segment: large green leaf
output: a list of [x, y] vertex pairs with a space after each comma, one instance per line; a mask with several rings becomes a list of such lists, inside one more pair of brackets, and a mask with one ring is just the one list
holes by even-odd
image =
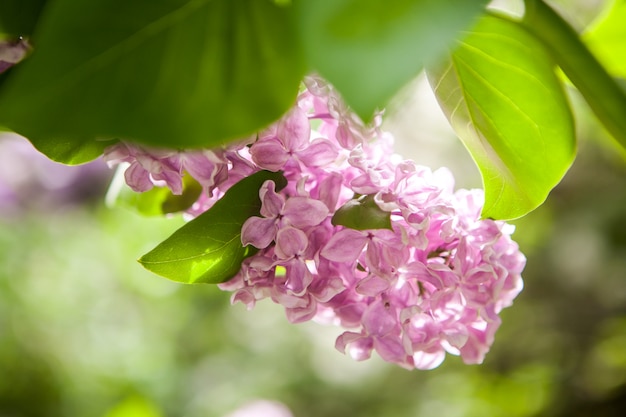
[[391, 1], [369, 0], [300, 0], [297, 4], [298, 8], [300, 33], [309, 65], [336, 86], [350, 106], [365, 120], [369, 119], [376, 108], [383, 108], [391, 97], [404, 85], [418, 74], [425, 64], [442, 55], [461, 30], [470, 26], [486, 4], [487, 0], [397, 0]]
[[487, 14], [461, 43], [444, 66], [428, 73], [429, 80], [445, 113], [477, 164], [481, 172], [485, 190], [485, 205], [482, 212], [483, 217], [510, 219], [521, 217], [543, 203], [551, 189], [560, 181], [574, 159], [576, 147], [573, 122], [568, 103], [549, 57], [540, 43], [516, 23]]
[[243, 247], [240, 236], [243, 223], [252, 216], [259, 215], [261, 204], [258, 193], [261, 186], [266, 180], [273, 180], [277, 185], [277, 190], [287, 185], [284, 176], [280, 173], [261, 171], [240, 181], [227, 191], [225, 195], [209, 210], [183, 226], [167, 239], [141, 258], [139, 262], [148, 270], [172, 280], [185, 283], [219, 283], [228, 280], [238, 272], [244, 259], [254, 253], [255, 248], [249, 246]]
[[18, 36], [28, 37], [33, 33], [34, 29], [47, 0], [2, 0], [0, 3], [0, 35], [6, 35], [14, 37], [20, 37]]
[[[57, 0], [49, 4], [37, 30], [37, 42], [33, 54], [16, 68], [0, 91], [0, 123], [27, 137], [41, 149], [54, 149], [50, 144], [62, 139], [76, 146], [99, 139], [116, 137], [173, 148], [217, 145], [250, 133], [275, 120], [293, 104], [304, 69], [293, 27], [292, 8], [279, 6], [268, 0]], [[47, 154], [56, 159], [54, 152]]]

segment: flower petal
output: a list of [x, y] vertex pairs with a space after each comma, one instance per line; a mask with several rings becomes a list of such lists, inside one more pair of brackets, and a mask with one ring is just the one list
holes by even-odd
[[128, 145], [123, 142], [119, 142], [106, 148], [103, 153], [103, 159], [109, 167], [113, 167], [115, 165], [121, 162], [131, 162], [131, 158], [132, 154], [130, 149]]
[[144, 192], [152, 189], [154, 185], [150, 179], [149, 173], [137, 162], [135, 160], [126, 170], [124, 175], [126, 182], [133, 191], [138, 192]]
[[289, 259], [304, 252], [308, 245], [308, 240], [306, 234], [302, 231], [293, 227], [288, 226], [279, 230], [276, 235], [276, 243], [275, 252], [278, 257], [282, 259]]
[[296, 105], [279, 123], [277, 130], [277, 135], [279, 139], [284, 145], [287, 150], [294, 151], [303, 149], [309, 142], [311, 127], [307, 116], [305, 112]]
[[276, 231], [275, 220], [270, 218], [262, 218], [254, 216], [248, 219], [242, 226], [241, 239], [243, 245], [245, 246], [250, 244], [260, 249], [265, 248], [274, 240]]
[[374, 342], [374, 348], [383, 360], [401, 365], [410, 370], [414, 365], [406, 353], [400, 339], [397, 336], [389, 335], [384, 337], [377, 337], [373, 338]]
[[305, 305], [292, 308], [285, 308], [286, 315], [289, 322], [294, 324], [303, 322], [311, 320], [316, 315], [317, 311], [317, 301], [312, 297], [308, 296], [303, 298], [309, 303]]
[[295, 295], [300, 296], [304, 295], [313, 278], [305, 263], [299, 260], [293, 259], [286, 264], [287, 281], [285, 283], [285, 287]]
[[321, 181], [319, 188], [319, 200], [323, 202], [328, 208], [331, 212], [335, 211], [341, 190], [341, 188], [343, 181], [343, 177], [338, 173], [332, 173]]
[[416, 369], [425, 370], [430, 370], [438, 367], [444, 361], [445, 357], [445, 352], [442, 347], [437, 349], [431, 352], [423, 351], [418, 351], [413, 354], [414, 365]]
[[168, 169], [164, 169], [160, 172], [152, 175], [153, 178], [158, 181], [159, 180], [164, 181], [171, 190], [173, 194], [178, 195], [182, 195], [182, 177], [180, 172], [175, 171]]
[[281, 144], [277, 139], [271, 138], [270, 139], [260, 140], [253, 144], [250, 150], [250, 152], [252, 159], [260, 168], [275, 172], [283, 168], [285, 164], [290, 157]]
[[182, 161], [183, 166], [186, 171], [203, 186], [208, 187], [212, 187], [215, 183], [215, 178], [221, 167], [227, 164], [226, 160], [220, 157], [214, 152], [207, 150], [200, 152], [188, 153], [183, 156]]
[[399, 328], [399, 323], [392, 310], [391, 310], [381, 301], [376, 301], [369, 306], [363, 315], [362, 321], [364, 329], [367, 334], [373, 336], [382, 337], [393, 331], [395, 327]]
[[355, 289], [357, 293], [368, 296], [372, 296], [374, 297], [387, 290], [390, 286], [389, 281], [380, 277], [376, 275], [371, 274], [366, 278], [360, 281], [357, 285]]
[[346, 331], [336, 339], [335, 348], [343, 353], [346, 353], [346, 348], [351, 357], [356, 360], [359, 361], [365, 360], [370, 358], [373, 347], [373, 342], [372, 338], [363, 336], [362, 334]]
[[287, 200], [284, 207], [283, 214], [290, 224], [297, 228], [301, 228], [309, 226], [314, 226], [319, 224], [329, 215], [329, 210], [323, 202], [305, 197], [292, 197]]
[[275, 192], [275, 183], [270, 180], [264, 182], [259, 191], [259, 194], [262, 204], [260, 212], [262, 216], [269, 218], [276, 218], [283, 210], [285, 202], [284, 197]]
[[318, 276], [311, 284], [308, 289], [310, 294], [311, 294], [320, 302], [325, 303], [345, 289], [345, 286], [341, 278], [334, 276]]
[[338, 152], [331, 142], [325, 139], [319, 138], [315, 140], [308, 146], [297, 154], [299, 159], [307, 166], [314, 167], [325, 166], [336, 160], [338, 156]]
[[329, 260], [337, 262], [353, 262], [358, 258], [368, 241], [367, 236], [361, 232], [351, 229], [343, 229], [331, 237], [331, 238], [321, 252], [321, 256]]

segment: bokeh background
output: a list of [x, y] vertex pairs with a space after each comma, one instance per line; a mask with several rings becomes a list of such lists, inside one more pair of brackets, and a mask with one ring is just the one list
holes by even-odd
[[[626, 157], [609, 139], [573, 91], [570, 97], [576, 108], [580, 153], [571, 170], [542, 207], [518, 221], [515, 237], [528, 259], [524, 291], [502, 315], [503, 322], [490, 353], [481, 366], [465, 366], [458, 357], [449, 356], [441, 367], [431, 371], [408, 371], [374, 358], [358, 363], [332, 348], [340, 330], [312, 323], [289, 325], [281, 308], [266, 300], [249, 312], [241, 305], [230, 306], [229, 295], [210, 285], [187, 286], [173, 283], [144, 271], [135, 260], [183, 224], [182, 218], [144, 218], [127, 209], [105, 206], [105, 194], [112, 174], [101, 160], [81, 167], [65, 167], [46, 160], [23, 139], [7, 134], [0, 136], [0, 417], [251, 417], [383, 416], [388, 417], [558, 416], [622, 417], [626, 408]], [[453, 171], [460, 187], [479, 187], [481, 180], [466, 151], [446, 125], [422, 77], [402, 92], [391, 106], [386, 126], [396, 135], [398, 153], [432, 167], [447, 166]], [[576, 19], [592, 19], [596, 2], [577, 2]]]

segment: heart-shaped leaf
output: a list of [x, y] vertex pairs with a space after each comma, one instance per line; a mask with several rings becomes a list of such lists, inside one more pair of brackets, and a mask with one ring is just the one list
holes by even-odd
[[502, 219], [513, 219], [523, 216], [543, 203], [551, 189], [560, 181], [574, 159], [576, 147], [572, 115], [561, 85], [555, 74], [551, 59], [537, 40], [516, 23], [496, 16], [486, 15], [460, 43], [447, 62], [439, 68], [428, 72], [428, 77], [444, 112], [476, 162], [482, 175], [485, 192], [485, 204], [481, 216]]
[[256, 248], [242, 245], [240, 236], [243, 223], [251, 216], [259, 215], [261, 204], [259, 196], [259, 189], [266, 180], [275, 181], [277, 190], [286, 186], [286, 180], [282, 174], [265, 171], [261, 171], [242, 180], [229, 189], [221, 199], [210, 209], [182, 227], [151, 251], [140, 258], [139, 262], [147, 269], [166, 278], [183, 283], [220, 283], [228, 280], [238, 272], [244, 259], [255, 252]]

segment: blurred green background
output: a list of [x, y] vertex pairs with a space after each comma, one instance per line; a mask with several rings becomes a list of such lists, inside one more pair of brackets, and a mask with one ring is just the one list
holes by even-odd
[[[341, 330], [312, 323], [288, 325], [281, 308], [266, 300], [250, 313], [241, 305], [230, 306], [229, 295], [210, 285], [188, 286], [172, 283], [142, 270], [135, 260], [183, 223], [181, 219], [143, 218], [128, 210], [106, 207], [103, 200], [111, 173], [101, 162], [71, 169], [46, 160], [31, 149], [26, 141], [6, 136], [0, 138], [0, 417], [63, 416], [106, 417], [221, 417], [254, 400], [265, 399], [284, 403], [296, 417], [333, 416], [622, 416], [626, 405], [626, 163], [583, 108], [579, 110], [580, 155], [563, 182], [555, 189], [545, 205], [517, 223], [515, 236], [528, 258], [524, 290], [513, 306], [502, 313], [503, 324], [483, 366], [465, 366], [458, 358], [449, 356], [441, 367], [432, 371], [406, 371], [375, 358], [360, 364], [334, 350], [334, 339]], [[449, 131], [427, 129], [431, 116], [424, 112], [421, 136], [437, 136], [443, 161], [427, 152], [435, 149], [434, 143], [413, 138], [398, 145], [415, 151], [418, 161], [435, 167], [441, 162], [451, 166], [463, 186], [480, 185], [466, 153]], [[389, 122], [397, 135], [404, 135], [400, 111]], [[259, 412], [248, 415], [273, 416]]]

